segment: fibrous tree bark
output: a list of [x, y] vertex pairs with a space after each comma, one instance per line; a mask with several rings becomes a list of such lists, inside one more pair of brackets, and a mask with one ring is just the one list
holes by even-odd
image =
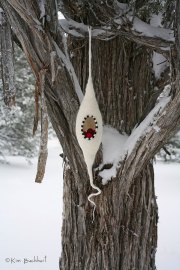
[[0, 9], [0, 34], [1, 40], [0, 38], [1, 52], [1, 64], [2, 70], [1, 68], [3, 83], [3, 87], [4, 101], [7, 106], [11, 107], [15, 102], [15, 91], [16, 93], [14, 78], [14, 64], [13, 53], [14, 49], [13, 46], [13, 42], [11, 28], [6, 16], [1, 8]]
[[[115, 1], [68, 1], [58, 0], [34, 1], [0, 0], [0, 4], [6, 15], [12, 27], [14, 34], [21, 44], [37, 80], [43, 75], [43, 90], [50, 119], [63, 148], [65, 165], [64, 170], [64, 206], [62, 236], [62, 252], [60, 262], [60, 269], [67, 270], [94, 270], [98, 269], [143, 270], [155, 269], [155, 256], [157, 244], [157, 207], [154, 186], [154, 177], [152, 160], [157, 152], [175, 132], [180, 123], [179, 60], [179, 34], [177, 30], [175, 43], [172, 30], [153, 27], [139, 20], [128, 6]], [[97, 98], [103, 118], [104, 125], [109, 125], [121, 132], [129, 135], [125, 148], [125, 154], [118, 164], [116, 175], [106, 186], [102, 186], [98, 168], [102, 160], [102, 152], [100, 148], [95, 164], [94, 177], [96, 185], [102, 189], [102, 194], [94, 199], [97, 206], [94, 221], [92, 221], [92, 208], [87, 199], [91, 191], [83, 157], [75, 136], [75, 121], [80, 102], [83, 96], [81, 89], [85, 90], [88, 74], [88, 25], [92, 25], [92, 51], [93, 79]], [[154, 99], [154, 76], [152, 72], [152, 49], [165, 55], [171, 63], [171, 82], [168, 87], [163, 87], [170, 82], [164, 81], [160, 90], [161, 96], [158, 100]], [[58, 22], [58, 7], [64, 14], [65, 20]], [[105, 164], [101, 170], [108, 170], [113, 164]], [[137, 21], [143, 26], [144, 32], [139, 30]], [[177, 1], [176, 11], [179, 15], [179, 2]], [[179, 20], [177, 15], [176, 30], [179, 27]], [[159, 34], [152, 35], [153, 31]]]
[[[151, 269], [155, 268], [154, 255], [156, 250], [157, 232], [157, 209], [154, 186], [153, 168], [151, 162], [142, 168], [137, 177], [134, 176], [128, 188], [123, 181], [123, 171], [120, 171], [116, 178], [106, 186], [102, 186], [98, 175], [96, 182], [102, 189], [102, 195], [95, 200], [97, 207], [95, 214], [95, 221], [92, 223], [92, 210], [85, 197], [83, 202], [79, 202], [78, 193], [79, 179], [83, 179], [84, 184], [87, 189], [86, 194], [90, 193], [87, 176], [83, 176], [78, 166], [79, 175], [77, 185], [69, 166], [65, 166], [64, 189], [65, 194], [64, 198], [65, 208], [69, 210], [64, 212], [63, 234], [63, 255], [61, 260], [60, 269]], [[104, 117], [104, 123], [112, 126], [122, 132], [123, 131], [130, 133], [136, 122], [142, 114], [142, 110], [148, 101], [152, 87], [149, 80], [152, 78], [150, 56], [144, 48], [138, 49], [135, 44], [118, 38], [108, 42], [104, 41], [94, 41], [93, 46], [93, 72], [95, 80], [95, 87], [99, 101], [100, 107]], [[74, 51], [74, 65], [77, 71], [83, 90], [87, 81], [81, 82], [81, 78], [87, 77], [86, 58], [82, 56], [87, 54], [87, 45], [83, 45], [84, 41], [74, 46], [84, 48], [84, 51]], [[135, 93], [138, 97], [138, 100], [134, 99]], [[121, 169], [126, 166], [123, 162]], [[73, 44], [71, 39], [71, 43], [73, 53]], [[95, 74], [100, 74], [97, 78]], [[131, 170], [131, 164], [128, 169]], [[132, 86], [132, 90], [128, 89]]]

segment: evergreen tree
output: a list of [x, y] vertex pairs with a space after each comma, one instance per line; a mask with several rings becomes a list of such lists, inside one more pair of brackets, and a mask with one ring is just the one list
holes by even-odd
[[[15, 69], [16, 95], [16, 106], [14, 106], [10, 109], [4, 105], [3, 96], [3, 92], [4, 91], [0, 91], [0, 156], [13, 155], [21, 155], [29, 158], [33, 156], [37, 153], [37, 145], [38, 139], [36, 136], [32, 136], [33, 125], [34, 111], [34, 78], [31, 70], [29, 66], [22, 50], [17, 46], [15, 46]], [[2, 82], [0, 88], [2, 89]]]
[[161, 160], [167, 162], [180, 162], [180, 130], [176, 135], [172, 137], [165, 147], [165, 149], [161, 149], [157, 157]]

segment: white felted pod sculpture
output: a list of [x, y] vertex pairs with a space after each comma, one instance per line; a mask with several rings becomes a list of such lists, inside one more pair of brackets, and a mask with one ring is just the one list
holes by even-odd
[[100, 195], [101, 191], [98, 187], [94, 185], [93, 180], [92, 168], [95, 158], [97, 152], [101, 143], [102, 139], [102, 118], [96, 98], [92, 80], [91, 69], [91, 31], [89, 28], [89, 76], [84, 97], [81, 104], [77, 115], [76, 124], [76, 134], [78, 142], [82, 150], [84, 157], [85, 163], [86, 163], [91, 185], [97, 192], [93, 193], [88, 196], [88, 200], [95, 206], [95, 203], [90, 199], [94, 196]]

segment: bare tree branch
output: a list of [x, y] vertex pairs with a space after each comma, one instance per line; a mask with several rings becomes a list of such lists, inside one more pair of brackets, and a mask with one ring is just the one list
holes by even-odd
[[[46, 97], [50, 100], [51, 98], [51, 110], [55, 110], [59, 111], [59, 117], [61, 117], [61, 128], [58, 122], [55, 118], [53, 121], [57, 121], [57, 128], [62, 140], [66, 146], [70, 157], [71, 156], [72, 150], [72, 145], [75, 146], [73, 151], [77, 152], [82, 157], [74, 135], [74, 120], [78, 108], [77, 99], [74, 98], [74, 93], [79, 89], [79, 84], [77, 79], [73, 72], [73, 67], [67, 54], [67, 48], [63, 47], [62, 34], [61, 37], [60, 49], [59, 45], [48, 31], [45, 39], [44, 34], [45, 28], [36, 35], [39, 23], [38, 13], [40, 17], [40, 11], [32, 11], [33, 16], [28, 19], [28, 14], [25, 8], [21, 6], [18, 1], [15, 1], [16, 12], [13, 7], [8, 5], [6, 1], [0, 0], [8, 15], [10, 22], [15, 25], [15, 32], [21, 42], [23, 48], [26, 53], [30, 63], [35, 72], [37, 77], [40, 70], [46, 65], [48, 70], [46, 74], [47, 80], [45, 92]], [[175, 94], [166, 106], [156, 118], [156, 124], [160, 130], [158, 133], [156, 129], [151, 128], [137, 140], [133, 147], [132, 151], [126, 159], [123, 166], [119, 170], [124, 177], [128, 174], [128, 167], [132, 165], [134, 169], [131, 170], [131, 180], [142, 169], [158, 150], [176, 130], [176, 125], [179, 125], [179, 98], [178, 91], [175, 91]], [[164, 42], [164, 48], [169, 49], [168, 46], [174, 42], [170, 39], [168, 40], [160, 38]], [[153, 43], [159, 38], [147, 37], [149, 39], [148, 46], [156, 47]], [[86, 35], [86, 26], [80, 24], [80, 28], [84, 36]], [[20, 15], [23, 9], [23, 19], [26, 23], [26, 27], [22, 28], [22, 19]], [[94, 37], [99, 35], [95, 27], [92, 33]], [[103, 30], [103, 34], [112, 31], [104, 28]], [[132, 30], [132, 23], [129, 29], [130, 29], [132, 33], [137, 31], [137, 29]], [[56, 73], [57, 63], [60, 65], [60, 69]], [[147, 147], [145, 147], [150, 144], [151, 145], [150, 150], [146, 151]], [[144, 37], [139, 36], [138, 39], [145, 40]], [[176, 86], [179, 82], [179, 77], [177, 76]], [[58, 88], [58, 91], [54, 92], [53, 87]], [[52, 57], [52, 52], [57, 51], [55, 56], [53, 52], [53, 60]], [[70, 140], [72, 144], [68, 149], [68, 146]], [[157, 47], [163, 45], [159, 43]], [[30, 5], [29, 2], [25, 5]]]
[[[133, 131], [128, 140], [126, 144], [134, 144], [130, 146], [126, 146], [131, 150], [122, 163], [122, 165], [118, 171], [118, 176], [120, 176], [122, 180], [122, 190], [124, 186], [127, 191], [129, 187], [133, 180], [137, 177], [140, 172], [163, 146], [172, 135], [179, 129], [180, 125], [180, 87], [179, 89], [180, 81], [180, 56], [179, 52], [180, 46], [180, 32], [176, 31], [175, 49], [171, 53], [171, 60], [173, 64], [173, 71], [171, 67], [171, 88], [168, 97], [166, 94], [166, 101], [162, 107], [161, 105], [158, 112], [157, 109], [160, 103], [161, 99], [159, 97], [159, 102], [152, 110], [136, 129]], [[176, 29], [179, 29], [180, 25], [180, 20], [179, 16], [180, 8], [180, 4], [177, 0], [176, 25]], [[144, 125], [144, 129], [142, 130], [143, 122], [144, 124], [147, 120], [148, 125]], [[148, 118], [150, 119], [148, 124]]]
[[[97, 39], [107, 40], [113, 38], [117, 36], [122, 36], [130, 40], [135, 42], [146, 46], [156, 51], [165, 55], [168, 55], [167, 51], [169, 51], [170, 47], [174, 42], [174, 32], [170, 29], [166, 29], [152, 26], [146, 23], [138, 18], [133, 16], [132, 9], [131, 11], [127, 4], [123, 4], [116, 1], [112, 1], [111, 5], [105, 6], [107, 5], [107, 1], [101, 4], [101, 8], [95, 1], [88, 2], [88, 4], [97, 20], [97, 22], [93, 27], [92, 36]], [[79, 22], [79, 20], [83, 21], [83, 14], [81, 14], [81, 8], [71, 3], [67, 4], [63, 0], [59, 2], [61, 2], [60, 9], [64, 15], [66, 19], [64, 20], [59, 20], [60, 25], [65, 32], [78, 38], [81, 38], [87, 36], [87, 25]], [[77, 8], [75, 17], [71, 11]], [[87, 7], [82, 4], [83, 8], [87, 11]], [[74, 17], [77, 18], [79, 19], [75, 21]], [[103, 8], [104, 14], [101, 13]]]
[[39, 91], [38, 80], [36, 80], [35, 87], [34, 100], [35, 98], [35, 112], [34, 116], [33, 131], [33, 136], [34, 136], [36, 132], [38, 127], [39, 117], [39, 95], [40, 95]]
[[16, 91], [14, 77], [14, 52], [12, 36], [11, 27], [3, 10], [0, 7], [0, 31], [1, 51], [1, 66], [3, 85], [4, 101], [6, 105], [10, 107], [15, 104], [15, 97]]
[[[170, 45], [174, 44], [174, 34], [172, 30], [162, 28], [154, 27], [144, 22], [137, 18], [134, 19], [134, 25], [131, 21], [127, 22], [129, 26], [131, 22], [131, 27], [128, 26], [128, 28], [123, 24], [118, 24], [113, 29], [113, 27], [109, 29], [108, 26], [101, 26], [92, 28], [92, 37], [97, 39], [106, 40], [111, 39], [119, 35], [129, 39], [138, 43], [157, 50], [160, 52], [165, 52], [163, 51], [169, 50]], [[88, 25], [82, 24], [84, 23], [79, 23], [71, 19], [59, 19], [59, 23], [62, 29], [67, 33], [78, 38], [85, 38], [88, 34]]]
[[60, 58], [66, 67], [66, 68], [68, 71], [72, 79], [74, 86], [74, 88], [78, 97], [79, 101], [81, 102], [83, 98], [83, 94], [80, 86], [79, 83], [78, 79], [76, 75], [72, 64], [69, 58], [68, 51], [67, 53], [67, 49], [65, 46], [65, 55], [56, 43], [57, 42], [53, 41], [54, 46], [55, 46], [58, 57]]
[[[48, 112], [56, 130], [58, 137], [61, 142], [64, 152], [69, 158], [78, 153], [79, 157], [81, 157], [81, 166], [83, 166], [82, 154], [80, 149], [77, 145], [77, 141], [74, 132], [75, 117], [78, 109], [78, 100], [74, 86], [75, 84], [79, 87], [75, 72], [71, 77], [71, 71], [74, 69], [70, 61], [70, 66], [64, 51], [61, 32], [57, 29], [57, 33], [53, 32], [56, 28], [55, 24], [57, 23], [56, 16], [52, 17], [56, 12], [56, 8], [55, 1], [47, 1], [49, 10], [46, 5], [46, 20], [44, 23], [43, 31], [38, 31], [40, 13], [38, 1], [34, 1], [34, 5], [30, 2], [25, 2], [15, 1], [15, 8], [11, 1], [0, 0], [0, 3], [4, 9], [10, 23], [13, 27], [13, 30], [21, 44], [32, 69], [37, 80], [39, 79], [39, 72], [46, 67], [47, 71], [45, 75], [46, 81], [44, 91], [45, 97], [48, 102], [47, 106]], [[70, 161], [72, 168], [76, 165], [72, 158]], [[33, 15], [28, 19], [29, 9]], [[49, 24], [51, 25], [50, 29], [46, 26]], [[25, 13], [21, 18], [21, 12]], [[58, 55], [59, 51], [63, 59]], [[43, 21], [41, 25], [43, 28]], [[54, 53], [53, 59], [51, 58]], [[56, 116], [58, 115], [58, 120]]]
[[46, 69], [42, 69], [39, 74], [39, 80], [38, 85], [39, 83], [39, 88], [41, 100], [41, 132], [40, 145], [40, 149], [38, 161], [37, 172], [35, 182], [40, 183], [41, 183], [44, 177], [45, 172], [46, 164], [48, 153], [47, 147], [48, 139], [48, 117], [47, 110], [44, 93], [45, 77]]

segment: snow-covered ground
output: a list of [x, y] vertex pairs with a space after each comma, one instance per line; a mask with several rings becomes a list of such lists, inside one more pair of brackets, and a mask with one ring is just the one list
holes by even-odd
[[[60, 240], [61, 236], [60, 227], [62, 208], [62, 158], [58, 156], [62, 152], [60, 147], [56, 141], [49, 141], [49, 154], [45, 179], [44, 179], [42, 185], [34, 182], [36, 171], [36, 160], [33, 160], [33, 165], [29, 165], [24, 158], [16, 157], [9, 157], [10, 164], [0, 164], [0, 269], [5, 270], [59, 270], [58, 264], [60, 253]], [[46, 262], [33, 262], [24, 264], [24, 257], [32, 261], [35, 255], [40, 260], [46, 260]], [[20, 262], [15, 261], [20, 259]]]
[[[59, 156], [61, 149], [56, 141], [49, 141], [49, 154], [45, 179], [41, 185], [34, 182], [36, 170], [36, 160], [33, 160], [33, 165], [29, 165], [24, 158], [8, 157], [10, 164], [0, 164], [0, 269], [5, 270], [58, 270], [58, 264], [60, 253], [60, 243], [61, 231], [60, 233], [62, 206], [62, 160]], [[179, 231], [180, 225], [180, 164], [167, 164], [159, 163], [155, 165], [156, 183], [156, 193], [158, 197], [159, 213], [160, 217], [159, 222], [159, 240], [157, 258], [157, 270], [180, 270], [180, 235]], [[34, 256], [43, 262], [27, 262], [27, 260], [34, 260]]]
[[157, 201], [159, 208], [159, 227], [157, 261], [157, 270], [180, 270], [180, 163], [176, 164], [169, 164], [157, 163], [155, 167], [155, 172], [156, 194], [158, 197]]

